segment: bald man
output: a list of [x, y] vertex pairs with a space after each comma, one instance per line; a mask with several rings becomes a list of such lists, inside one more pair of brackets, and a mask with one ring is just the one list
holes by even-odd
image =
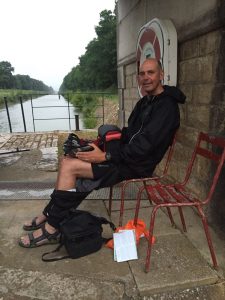
[[174, 135], [180, 124], [180, 116], [178, 103], [185, 103], [185, 96], [177, 87], [165, 86], [162, 85], [163, 73], [160, 62], [152, 58], [144, 61], [140, 67], [138, 77], [139, 83], [146, 95], [137, 102], [128, 120], [128, 126], [122, 129], [122, 135], [120, 144], [118, 148], [113, 149], [106, 153], [93, 144], [94, 150], [89, 152], [78, 152], [75, 159], [68, 156], [62, 158], [60, 164], [57, 181], [49, 203], [44, 209], [42, 213], [36, 217], [31, 221], [24, 224], [23, 229], [30, 231], [34, 231], [20, 238], [19, 245], [28, 248], [40, 246], [46, 244], [58, 242], [59, 234], [59, 224], [65, 217], [69, 209], [77, 207], [82, 201], [92, 190], [110, 186], [127, 179], [150, 177], [157, 165], [162, 159], [173, 139]]

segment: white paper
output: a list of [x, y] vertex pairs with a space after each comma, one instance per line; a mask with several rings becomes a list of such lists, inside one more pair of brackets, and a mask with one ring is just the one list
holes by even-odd
[[134, 230], [123, 230], [123, 231], [116, 233], [113, 234], [114, 246], [114, 260], [118, 262], [128, 261], [129, 260], [138, 259], [137, 252], [136, 241], [135, 234]]

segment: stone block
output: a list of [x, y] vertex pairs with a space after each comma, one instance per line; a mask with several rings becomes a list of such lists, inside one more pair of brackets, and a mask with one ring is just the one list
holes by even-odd
[[127, 76], [131, 75], [136, 74], [136, 63], [131, 63], [133, 64], [126, 65], [125, 68], [125, 76]]
[[193, 60], [189, 60], [180, 62], [179, 66], [179, 70], [178, 74], [179, 82], [180, 85], [189, 83], [195, 81], [193, 82], [197, 81], [197, 72], [195, 72], [196, 64], [196, 59], [191, 59]]
[[214, 52], [218, 52], [219, 50], [221, 38], [220, 32], [218, 31], [212, 31], [207, 34], [203, 35], [204, 36], [199, 37], [199, 54], [200, 56], [204, 56], [210, 54]]
[[225, 107], [221, 105], [218, 106], [216, 105], [212, 107], [214, 108], [210, 111], [210, 121], [211, 119], [210, 125], [210, 129], [211, 131], [221, 135], [224, 136], [225, 130]]
[[140, 96], [139, 96], [137, 88], [132, 88], [131, 87], [130, 92], [131, 99], [136, 100], [140, 98]]
[[212, 55], [207, 55], [209, 56], [195, 58], [185, 61], [181, 62], [179, 66], [180, 66], [179, 71], [179, 83], [181, 84], [192, 83], [196, 84], [197, 83], [203, 83], [215, 81], [216, 68], [214, 58]]
[[181, 61], [182, 60], [186, 60], [192, 58], [198, 57], [199, 55], [199, 39], [197, 38], [190, 40], [181, 44], [179, 51]]
[[132, 86], [136, 88], [137, 88], [137, 84], [138, 86], [137, 81], [137, 75], [135, 74], [133, 74], [132, 79]]
[[[186, 147], [190, 147], [190, 149], [193, 149], [196, 143], [199, 132], [199, 129], [197, 128], [190, 127], [186, 126], [182, 126], [179, 130], [178, 138], [177, 139], [179, 143]], [[176, 146], [175, 150], [177, 148], [177, 144]]]
[[180, 108], [180, 116], [181, 122], [185, 122], [186, 120], [186, 113], [187, 109], [186, 111], [186, 105], [182, 105]]
[[132, 88], [133, 84], [133, 80], [132, 75], [128, 75], [130, 76], [126, 76], [126, 86], [127, 90], [128, 88]]
[[211, 83], [211, 82], [216, 80], [216, 70], [215, 57], [212, 55], [208, 55], [204, 57], [200, 57], [197, 62], [199, 70], [199, 82], [207, 82]]
[[193, 103], [194, 105], [199, 104], [203, 104], [210, 105], [213, 99], [213, 96], [214, 84], [206, 83], [208, 84], [204, 83], [206, 84], [197, 84], [192, 86], [193, 94]]
[[[180, 84], [179, 87], [186, 96], [186, 102], [191, 102], [192, 100], [192, 95], [193, 85], [191, 84], [187, 84], [183, 83], [185, 84]], [[183, 105], [179, 106], [181, 107], [185, 106]]]
[[200, 130], [205, 131], [209, 131], [210, 125], [210, 107], [209, 107], [205, 105], [199, 105], [197, 106], [187, 105], [188, 112], [187, 113], [187, 125], [193, 127], [197, 128]]
[[130, 93], [129, 89], [124, 89], [124, 98], [125, 102], [127, 99], [128, 101], [130, 97]]

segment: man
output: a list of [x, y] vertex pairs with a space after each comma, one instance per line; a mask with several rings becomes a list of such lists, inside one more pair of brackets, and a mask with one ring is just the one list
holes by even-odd
[[58, 174], [57, 182], [49, 203], [45, 208], [42, 214], [32, 220], [24, 225], [24, 230], [35, 230], [34, 232], [22, 237], [19, 242], [20, 245], [27, 248], [40, 246], [47, 243], [54, 243], [58, 241], [59, 229], [59, 224], [65, 217], [69, 209], [73, 207], [77, 207], [86, 196], [93, 190], [112, 185], [126, 179], [145, 177], [151, 176], [156, 166], [161, 160], [172, 141], [175, 132], [178, 128], [180, 124], [180, 119], [178, 103], [184, 103], [185, 97], [183, 93], [175, 87], [163, 86], [161, 82], [163, 79], [163, 71], [159, 62], [155, 59], [151, 58], [144, 61], [139, 70], [139, 82], [143, 90], [148, 94], [138, 101], [128, 120], [128, 127], [123, 127], [121, 142], [119, 148], [113, 149], [106, 153], [100, 150], [96, 145], [91, 144], [95, 150], [88, 152], [78, 152], [76, 158], [64, 157], [62, 158]]

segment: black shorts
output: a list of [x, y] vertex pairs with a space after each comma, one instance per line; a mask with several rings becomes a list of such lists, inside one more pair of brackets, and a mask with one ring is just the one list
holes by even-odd
[[113, 165], [108, 162], [105, 162], [101, 163], [97, 163], [99, 164], [94, 163], [90, 164], [92, 165], [92, 170], [94, 178], [94, 180], [98, 179], [102, 177], [111, 169], [112, 166]]
[[94, 178], [93, 179], [89, 179], [81, 178], [77, 179], [76, 184], [77, 191], [82, 192], [89, 192], [93, 190], [97, 190], [101, 188], [108, 187], [112, 186], [124, 180], [129, 179], [137, 178], [141, 177], [139, 176], [130, 168], [126, 165], [124, 164], [116, 165], [110, 162], [104, 162], [102, 163], [97, 163], [99, 164], [93, 163], [91, 164]]

